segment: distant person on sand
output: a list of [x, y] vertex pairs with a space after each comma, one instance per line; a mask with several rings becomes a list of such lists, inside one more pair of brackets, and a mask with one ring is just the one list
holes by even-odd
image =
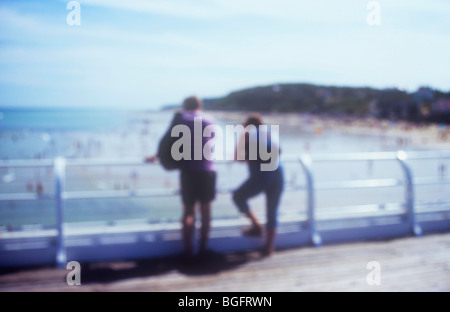
[[[216, 177], [215, 169], [212, 161], [207, 159], [202, 155], [201, 159], [195, 159], [194, 154], [194, 135], [191, 135], [190, 147], [191, 153], [189, 159], [183, 159], [180, 171], [180, 180], [181, 194], [183, 206], [182, 225], [182, 233], [185, 255], [188, 259], [194, 255], [193, 241], [195, 229], [195, 208], [197, 203], [199, 204], [201, 216], [201, 227], [200, 234], [199, 255], [205, 255], [209, 253], [207, 246], [209, 238], [211, 215], [211, 203], [215, 197]], [[202, 112], [202, 100], [195, 96], [192, 96], [185, 99], [183, 103], [183, 109], [181, 113], [177, 113], [174, 117], [179, 125], [185, 125], [190, 129], [190, 133], [194, 134], [194, 124], [200, 120], [202, 130], [209, 125], [214, 124]], [[202, 145], [202, 149], [212, 138], [202, 136], [201, 141]], [[158, 156], [153, 156], [146, 159], [147, 162], [154, 162]]]
[[[247, 162], [249, 171], [249, 177], [233, 194], [233, 199], [240, 212], [245, 214], [247, 218], [251, 221], [251, 226], [242, 233], [246, 236], [261, 237], [264, 232], [263, 227], [248, 205], [248, 200], [258, 194], [265, 193], [266, 197], [266, 213], [267, 217], [266, 230], [266, 240], [263, 252], [264, 255], [271, 255], [274, 250], [274, 242], [276, 234], [277, 220], [277, 212], [284, 185], [282, 165], [279, 163], [275, 170], [271, 170], [265, 171], [261, 169], [262, 160], [258, 157], [253, 161], [249, 155], [249, 150], [251, 146], [261, 148], [260, 141], [267, 136], [267, 140], [261, 141], [267, 146], [261, 147], [270, 149], [277, 148], [279, 152], [279, 142], [275, 142], [275, 138], [268, 133], [264, 133], [260, 126], [263, 125], [261, 116], [255, 114], [248, 117], [243, 126], [250, 131], [244, 131], [238, 142], [235, 153], [235, 160], [243, 159]], [[245, 153], [244, 157], [239, 157], [239, 153]]]

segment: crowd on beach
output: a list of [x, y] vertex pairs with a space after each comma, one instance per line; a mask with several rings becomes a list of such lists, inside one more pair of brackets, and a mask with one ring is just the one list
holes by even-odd
[[[399, 148], [409, 145], [432, 149], [450, 149], [450, 126], [445, 124], [425, 123], [416, 123], [404, 121], [382, 120], [374, 118], [339, 117], [333, 117], [309, 114], [283, 113], [261, 113], [268, 124], [276, 124], [285, 126], [298, 127], [298, 132], [309, 132], [320, 136], [324, 131], [335, 132], [345, 134], [361, 134], [394, 138]], [[218, 112], [214, 111], [213, 114], [225, 120], [234, 121], [242, 119], [242, 112]]]

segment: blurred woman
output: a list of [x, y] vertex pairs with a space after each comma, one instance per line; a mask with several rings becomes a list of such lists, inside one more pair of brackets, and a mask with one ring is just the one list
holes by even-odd
[[[263, 125], [261, 116], [255, 114], [249, 116], [244, 124], [245, 130], [241, 136], [236, 147], [235, 154], [235, 160], [243, 159], [247, 163], [249, 171], [248, 179], [233, 193], [233, 200], [241, 213], [245, 214], [247, 218], [251, 221], [251, 226], [242, 233], [246, 236], [260, 237], [263, 236], [264, 229], [256, 216], [251, 210], [248, 204], [249, 199], [261, 193], [265, 193], [266, 197], [266, 214], [267, 218], [266, 229], [266, 241], [263, 250], [263, 255], [271, 255], [274, 250], [274, 242], [276, 234], [277, 220], [277, 212], [283, 190], [284, 183], [282, 166], [279, 162], [279, 153], [277, 153], [278, 166], [273, 170], [261, 170], [261, 164], [268, 161], [261, 159], [261, 148], [265, 148], [266, 151], [276, 148], [279, 152], [279, 145], [274, 136], [271, 136], [270, 132], [264, 129], [268, 127], [259, 127]], [[258, 157], [251, 157], [252, 152]], [[251, 151], [252, 148], [257, 150]]]

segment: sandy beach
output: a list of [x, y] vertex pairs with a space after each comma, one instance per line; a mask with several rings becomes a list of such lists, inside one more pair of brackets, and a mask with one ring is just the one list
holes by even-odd
[[[450, 150], [450, 127], [445, 125], [431, 124], [416, 124], [411, 122], [401, 121], [394, 122], [385, 120], [378, 120], [374, 118], [334, 118], [308, 114], [284, 113], [261, 113], [262, 116], [267, 124], [278, 125], [281, 127], [294, 127], [303, 132], [313, 133], [316, 135], [320, 135], [326, 131], [344, 134], [352, 134], [389, 137], [395, 139], [399, 148], [406, 146], [420, 146], [421, 148], [435, 150]], [[238, 112], [213, 111], [209, 113], [219, 119], [229, 121], [235, 123], [242, 123], [248, 113]]]

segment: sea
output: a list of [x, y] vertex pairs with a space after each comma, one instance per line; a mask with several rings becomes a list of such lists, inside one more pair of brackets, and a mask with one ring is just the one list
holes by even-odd
[[[161, 195], [148, 197], [109, 198], [101, 195], [97, 198], [64, 200], [64, 219], [66, 223], [86, 224], [143, 221], [152, 223], [178, 221], [181, 215], [181, 201], [178, 195], [164, 195], [167, 190], [178, 190], [178, 172], [165, 170], [158, 164], [138, 163], [145, 158], [155, 154], [158, 143], [173, 115], [173, 111], [162, 110], [148, 111], [109, 110], [87, 109], [30, 109], [0, 108], [0, 160], [4, 163], [13, 160], [53, 159], [57, 157], [96, 160], [97, 166], [66, 168], [65, 192], [96, 192], [154, 190], [162, 190]], [[305, 174], [296, 157], [307, 154], [313, 159], [316, 154], [337, 154], [357, 152], [415, 151], [431, 150], [422, 146], [400, 142], [398, 138], [377, 134], [348, 134], [329, 128], [318, 129], [310, 123], [312, 117], [308, 115], [293, 115], [289, 118], [299, 121], [279, 125], [279, 139], [283, 157], [291, 160], [282, 163], [285, 182], [285, 190], [279, 210], [280, 215], [306, 214]], [[12, 231], [30, 227], [54, 227], [56, 220], [55, 201], [51, 198], [55, 190], [53, 169], [42, 167], [6, 167], [0, 167], [0, 206], [0, 231]], [[384, 210], [391, 203], [402, 203], [405, 199], [405, 187], [400, 185], [393, 187], [346, 189], [325, 188], [316, 191], [316, 205], [319, 213], [346, 211], [352, 207], [363, 211], [365, 205], [374, 204]], [[313, 163], [313, 172], [316, 185], [353, 180], [404, 179], [404, 173], [397, 160], [387, 161], [329, 162]], [[218, 175], [218, 193], [213, 204], [213, 218], [217, 219], [241, 217], [232, 201], [230, 192], [244, 182], [248, 173], [245, 164], [223, 161], [216, 164]], [[428, 161], [411, 161], [411, 167], [416, 178], [448, 178], [450, 167], [448, 158]], [[429, 202], [438, 204], [447, 200], [450, 193], [449, 184], [436, 184], [417, 188], [415, 200], [420, 203]], [[252, 209], [264, 220], [265, 214], [264, 196], [260, 195], [251, 200]], [[238, 120], [231, 121], [222, 114], [207, 112], [221, 126], [243, 122]], [[101, 165], [104, 159], [135, 161], [136, 165], [120, 166]], [[36, 200], [20, 200], [21, 195], [36, 193], [49, 195]]]

